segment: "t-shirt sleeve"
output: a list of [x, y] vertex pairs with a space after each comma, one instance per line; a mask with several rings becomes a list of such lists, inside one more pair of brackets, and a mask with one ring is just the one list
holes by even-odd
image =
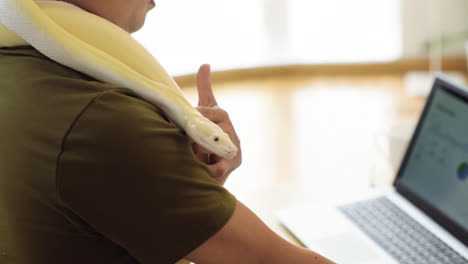
[[207, 166], [196, 159], [185, 133], [166, 118], [161, 110], [153, 105], [134, 96], [124, 88], [109, 90], [94, 98], [75, 120], [64, 140], [57, 167], [57, 186], [62, 202], [98, 232], [125, 249], [142, 264], [173, 263], [179, 260], [208, 239], [223, 227], [232, 215], [235, 207], [235, 197], [219, 184], [210, 176]]

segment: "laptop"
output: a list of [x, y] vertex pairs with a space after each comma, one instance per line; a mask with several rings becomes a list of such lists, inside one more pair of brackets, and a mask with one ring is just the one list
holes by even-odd
[[400, 263], [417, 264], [422, 263], [439, 264], [468, 264], [468, 94], [464, 87], [455, 85], [440, 75], [436, 78], [423, 111], [406, 150], [393, 184], [382, 189], [372, 189], [367, 193], [361, 194], [339, 201], [306, 205], [280, 210], [277, 214], [280, 221], [303, 245], [338, 263], [363, 264], [395, 264]]

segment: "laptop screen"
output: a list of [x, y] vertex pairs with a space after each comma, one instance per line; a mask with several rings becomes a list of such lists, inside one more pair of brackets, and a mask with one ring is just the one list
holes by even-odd
[[[425, 204], [426, 210], [436, 211], [445, 219], [463, 230], [462, 233], [467, 234], [468, 226], [468, 101], [459, 93], [455, 93], [445, 87], [446, 83], [441, 81], [436, 81], [432, 92], [400, 169], [396, 185], [402, 187], [419, 201]], [[443, 226], [447, 221], [442, 221]]]

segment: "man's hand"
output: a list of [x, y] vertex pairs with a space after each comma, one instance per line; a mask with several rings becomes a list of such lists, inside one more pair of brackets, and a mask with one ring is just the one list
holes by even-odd
[[223, 185], [230, 173], [238, 167], [240, 166], [242, 159], [241, 154], [240, 141], [230, 120], [228, 113], [218, 106], [212, 90], [210, 65], [205, 64], [200, 67], [197, 76], [197, 87], [199, 100], [197, 110], [204, 116], [220, 127], [223, 131], [229, 135], [231, 140], [238, 147], [238, 154], [233, 158], [228, 160], [211, 153], [207, 150], [194, 142], [192, 144], [192, 148], [194, 152], [200, 160], [207, 164], [212, 177], [216, 179], [221, 185]]

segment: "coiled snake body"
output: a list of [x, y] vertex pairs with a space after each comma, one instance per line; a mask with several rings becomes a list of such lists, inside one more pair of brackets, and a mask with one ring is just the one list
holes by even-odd
[[30, 45], [51, 59], [103, 82], [117, 85], [130, 89], [147, 101], [161, 108], [172, 121], [187, 133], [192, 140], [220, 157], [229, 159], [235, 157], [238, 150], [229, 137], [221, 128], [200, 114], [187, 100], [175, 82], [150, 53], [127, 32], [113, 23], [69, 3], [54, 1], [12, 0], [0, 0], [0, 47], [8, 47], [22, 45]]

